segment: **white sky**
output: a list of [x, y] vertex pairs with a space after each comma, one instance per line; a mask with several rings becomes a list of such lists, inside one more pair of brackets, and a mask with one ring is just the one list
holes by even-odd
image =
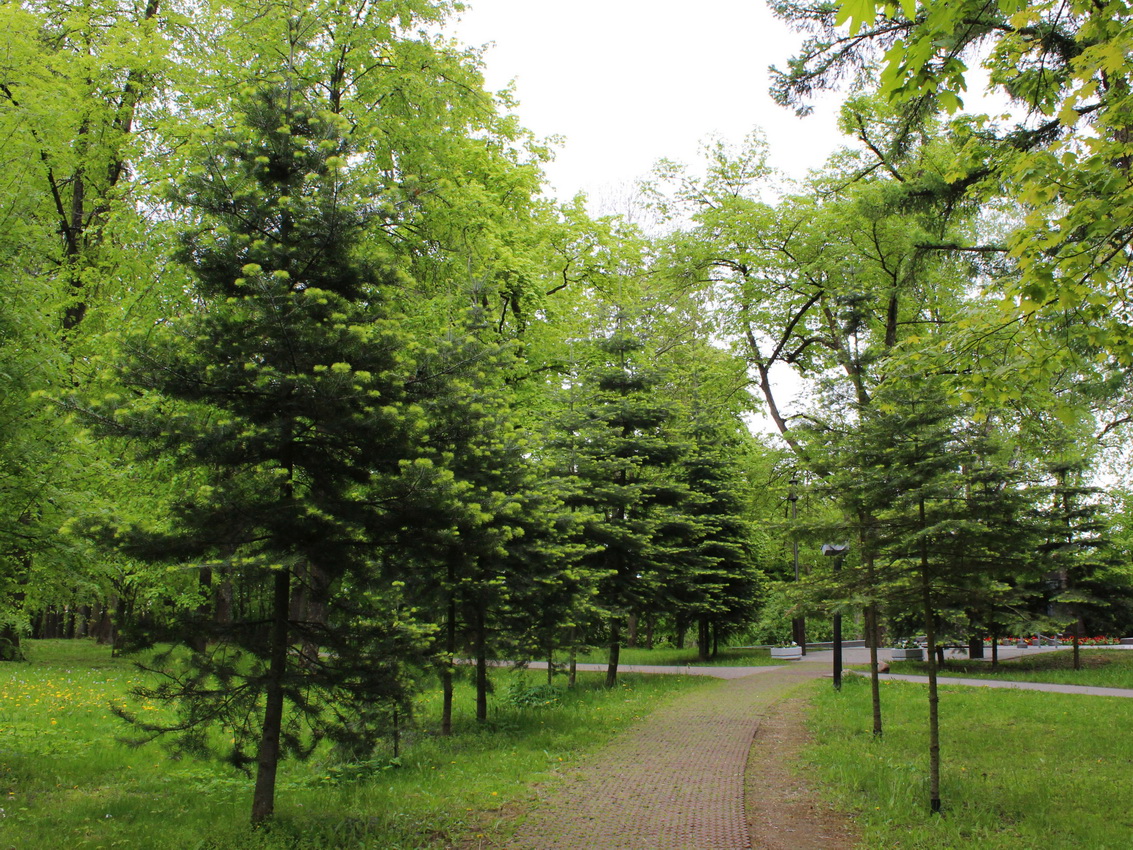
[[521, 121], [539, 137], [564, 136], [564, 143], [547, 169], [552, 194], [564, 200], [583, 190], [593, 197], [647, 175], [655, 161], [663, 157], [694, 163], [700, 141], [713, 134], [737, 143], [758, 125], [769, 139], [772, 166], [798, 178], [819, 165], [841, 141], [834, 124], [833, 106], [803, 120], [775, 104], [768, 94], [768, 65], [783, 67], [802, 39], [775, 18], [760, 0], [469, 0], [468, 9], [450, 33], [462, 43], [479, 46], [494, 41], [486, 56], [487, 88], [498, 91], [515, 80]]

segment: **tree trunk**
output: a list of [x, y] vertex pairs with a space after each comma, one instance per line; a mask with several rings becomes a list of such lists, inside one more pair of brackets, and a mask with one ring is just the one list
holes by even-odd
[[[938, 692], [935, 623], [935, 614], [932, 602], [931, 582], [929, 572], [927, 542], [922, 535], [920, 556], [921, 562], [921, 589], [926, 633], [928, 666], [929, 740], [930, 807], [933, 814], [941, 812], [940, 785], [939, 696]], [[922, 533], [926, 526], [926, 514], [923, 498], [919, 506]]]
[[605, 687], [612, 688], [616, 686], [619, 659], [620, 653], [620, 634], [619, 623], [616, 617], [612, 617], [610, 622], [609, 633], [609, 655]]
[[[234, 589], [231, 577], [231, 567], [226, 564], [221, 567], [221, 579], [214, 593], [214, 623], [218, 626], [223, 628], [233, 623], [234, 607]], [[234, 554], [234, 550], [225, 553], [226, 558]]]
[[452, 734], [452, 722], [455, 656], [456, 652], [456, 604], [455, 595], [450, 593], [448, 604], [447, 619], [445, 630], [445, 659], [441, 674], [442, 688], [442, 704], [441, 735], [448, 736]]
[[305, 670], [313, 667], [318, 661], [320, 634], [326, 624], [326, 597], [328, 581], [323, 570], [317, 564], [305, 562], [296, 571], [296, 580], [293, 585], [291, 604], [291, 619], [296, 629], [296, 636], [300, 639], [299, 663]]
[[[211, 568], [201, 567], [198, 576], [198, 585], [201, 596], [201, 601], [196, 611], [202, 622], [209, 617], [213, 608], [212, 597], [213, 574]], [[191, 649], [196, 652], [203, 653], [207, 650], [208, 634], [206, 629], [202, 628], [193, 633], [188, 642]]]
[[488, 682], [487, 665], [486, 630], [484, 612], [481, 608], [477, 608], [474, 615], [475, 627], [474, 642], [475, 640], [476, 666], [475, 684], [476, 690], [476, 719], [478, 723], [487, 723], [487, 704]]
[[1080, 642], [1084, 632], [1084, 626], [1081, 616], [1076, 621], [1074, 628], [1073, 641], [1073, 669], [1077, 671], [1081, 669], [1080, 650]]
[[704, 661], [709, 660], [710, 642], [708, 617], [702, 615], [698, 620], [698, 638], [697, 643], [699, 660]]
[[270, 660], [265, 692], [265, 706], [257, 762], [257, 770], [251, 818], [252, 825], [259, 825], [270, 819], [274, 812], [274, 798], [277, 769], [280, 756], [280, 747], [284, 702], [284, 682], [286, 674], [289, 633], [290, 585], [290, 570], [282, 569], [275, 575]]
[[627, 619], [627, 629], [626, 644], [627, 648], [636, 648], [638, 635], [638, 618], [636, 614], [630, 614]]
[[577, 676], [577, 628], [572, 626], [570, 631], [569, 642], [570, 640], [568, 681], [568, 688], [572, 689], [576, 686]]
[[652, 613], [646, 616], [646, 648], [652, 650], [655, 643], [654, 639], [655, 621], [655, 617]]
[[969, 659], [984, 659], [984, 648], [982, 636], [971, 634], [969, 637], [969, 644], [968, 651]]
[[881, 738], [883, 733], [880, 689], [878, 653], [879, 638], [878, 631], [878, 621], [876, 604], [870, 604], [865, 610], [867, 642], [870, 652], [870, 669], [873, 734], [875, 738]]
[[100, 604], [95, 633], [96, 641], [100, 644], [113, 644], [114, 632], [110, 610], [110, 605], [115, 604], [113, 599], [109, 604]]

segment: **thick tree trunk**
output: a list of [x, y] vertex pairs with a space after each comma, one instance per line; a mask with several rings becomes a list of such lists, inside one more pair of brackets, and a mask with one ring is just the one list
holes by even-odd
[[616, 617], [611, 617], [609, 629], [609, 657], [605, 685], [606, 689], [616, 687], [620, 650], [620, 625]]
[[969, 634], [969, 642], [968, 651], [969, 659], [984, 659], [984, 648], [982, 635], [973, 634]]
[[265, 690], [265, 704], [257, 762], [257, 774], [255, 784], [251, 819], [252, 825], [259, 825], [270, 819], [274, 812], [274, 798], [278, 763], [280, 758], [280, 743], [284, 703], [284, 682], [286, 674], [289, 633], [290, 587], [290, 570], [280, 569], [275, 576], [274, 586], [269, 670]]
[[630, 614], [627, 619], [627, 627], [626, 644], [627, 648], [636, 648], [638, 635], [638, 618], [636, 614]]

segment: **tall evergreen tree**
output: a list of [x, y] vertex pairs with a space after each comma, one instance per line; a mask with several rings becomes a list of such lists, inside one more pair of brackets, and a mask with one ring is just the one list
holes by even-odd
[[149, 694], [176, 703], [179, 717], [168, 724], [141, 724], [149, 734], [176, 733], [183, 747], [203, 749], [206, 726], [217, 722], [232, 732], [232, 761], [257, 764], [252, 822], [272, 817], [277, 763], [285, 753], [305, 754], [326, 734], [347, 742], [366, 736], [377, 712], [405, 698], [399, 666], [416, 645], [410, 617], [383, 616], [401, 603], [374, 565], [398, 521], [389, 508], [397, 494], [428, 480], [432, 464], [421, 449], [429, 426], [421, 401], [439, 392], [445, 380], [427, 368], [406, 320], [393, 306], [401, 279], [364, 256], [364, 235], [381, 214], [381, 199], [355, 171], [339, 119], [306, 106], [302, 94], [285, 85], [262, 87], [239, 100], [231, 127], [205, 138], [199, 167], [172, 188], [170, 199], [192, 219], [179, 256], [193, 274], [197, 310], [163, 324], [129, 344], [119, 380], [135, 395], [105, 398], [91, 411], [99, 428], [137, 438], [153, 452], [201, 473], [204, 483], [179, 501], [165, 529], [116, 529], [114, 535], [133, 553], [227, 572], [253, 600], [241, 616], [219, 624], [192, 606], [177, 613], [172, 634], [189, 646], [188, 664], [178, 653], [160, 656], [154, 668], [165, 678]]
[[609, 656], [606, 685], [615, 686], [626, 617], [658, 598], [660, 506], [680, 501], [684, 489], [663, 471], [679, 457], [680, 449], [665, 427], [672, 416], [671, 406], [656, 396], [657, 374], [642, 362], [643, 342], [628, 326], [630, 322], [619, 313], [607, 335], [593, 343], [590, 361], [569, 379], [565, 393], [573, 396], [556, 423], [558, 432], [553, 442], [559, 474], [566, 480], [567, 504], [580, 513], [583, 539], [588, 551], [583, 563], [598, 581], [597, 602], [602, 609], [608, 636]]
[[1105, 525], [1097, 499], [1100, 491], [1087, 483], [1088, 464], [1082, 458], [1074, 456], [1065, 449], [1048, 464], [1049, 485], [1043, 489], [1048, 502], [1044, 507], [1045, 539], [1039, 548], [1046, 569], [1045, 582], [1050, 591], [1045, 595], [1049, 606], [1047, 613], [1058, 626], [1068, 625], [1073, 639], [1073, 665], [1076, 670], [1081, 668], [1080, 642], [1085, 632], [1087, 614], [1105, 605], [1099, 594], [1099, 573], [1105, 566]]
[[[869, 518], [861, 538], [868, 548], [862, 559], [874, 567], [867, 577], [874, 585], [872, 592], [893, 610], [917, 614], [927, 639], [929, 686], [929, 729], [930, 805], [934, 812], [940, 811], [940, 749], [936, 650], [942, 614], [950, 610], [969, 610], [977, 598], [995, 596], [996, 585], [1023, 572], [1033, 550], [1033, 524], [1028, 521], [1030, 498], [1011, 465], [1004, 462], [989, 424], [972, 420], [963, 406], [949, 397], [945, 380], [937, 375], [891, 380], [882, 385], [855, 438], [860, 466], [848, 470], [840, 483], [851, 516]], [[863, 578], [846, 574], [851, 583]]]
[[691, 619], [698, 623], [698, 647], [702, 660], [710, 657], [721, 638], [735, 632], [754, 619], [764, 578], [758, 562], [756, 534], [747, 517], [746, 495], [748, 488], [739, 461], [743, 439], [735, 429], [744, 425], [722, 419], [716, 411], [704, 408], [692, 412], [686, 429], [687, 449], [675, 471], [688, 493], [676, 509], [665, 512], [672, 517], [670, 529], [662, 525], [661, 536], [674, 538], [665, 592], [678, 620]]

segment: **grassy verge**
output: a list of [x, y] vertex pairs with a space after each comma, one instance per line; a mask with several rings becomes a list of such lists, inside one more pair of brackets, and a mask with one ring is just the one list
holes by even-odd
[[[989, 661], [948, 660], [940, 675], [1078, 685], [1098, 687], [1133, 688], [1133, 650], [1083, 649], [1081, 653], [1082, 670], [1073, 670], [1072, 650], [1067, 650], [1038, 654], [1000, 661], [996, 667], [992, 667]], [[894, 662], [891, 666], [891, 673], [927, 675], [927, 665], [916, 662]]]
[[[623, 648], [620, 653], [619, 665], [696, 666], [767, 666], [783, 663], [778, 661], [772, 661], [768, 649], [721, 649], [715, 658], [705, 661], [700, 661], [696, 648], [686, 649], [660, 648], [656, 649], [631, 649]], [[579, 663], [596, 663], [605, 664], [608, 660], [608, 651], [602, 647], [578, 657]], [[566, 659], [556, 657], [556, 663], [565, 663]]]
[[[673, 695], [707, 683], [694, 677], [623, 677], [618, 689], [605, 691], [599, 674], [581, 677], [579, 687], [548, 707], [519, 709], [494, 700], [489, 724], [481, 728], [474, 722], [471, 691], [465, 686], [458, 693], [455, 736], [434, 736], [440, 700], [436, 691], [421, 694], [415, 728], [406, 734], [398, 768], [385, 753], [364, 767], [340, 764], [323, 753], [304, 763], [287, 762], [281, 770], [277, 794], [277, 816], [270, 830], [248, 830], [252, 781], [222, 763], [170, 760], [156, 744], [130, 750], [114, 740], [126, 729], [106, 708], [111, 701], [123, 702], [140, 674], [127, 662], [110, 658], [106, 649], [82, 641], [30, 642], [31, 664], [0, 664], [0, 840], [5, 848], [172, 848], [230, 850], [292, 848], [428, 848], [491, 828], [506, 804], [526, 800], [534, 783], [548, 781], [558, 771]], [[492, 675], [502, 697], [516, 673], [496, 669]], [[524, 673], [533, 685], [543, 683], [545, 672]]]
[[980, 848], [984, 850], [1053, 850], [1127, 848], [1133, 831], [1133, 815], [1121, 795], [1133, 757], [1133, 738], [1121, 731], [1133, 725], [1133, 700], [1127, 699], [974, 688], [947, 688], [941, 695], [942, 816], [931, 816], [928, 810], [926, 686], [895, 682], [883, 683], [884, 739], [874, 740], [871, 733], [869, 682], [852, 676], [839, 694], [826, 687], [817, 689], [811, 721], [817, 742], [806, 752], [806, 760], [816, 768], [830, 796], [842, 807], [858, 813], [865, 848]]

